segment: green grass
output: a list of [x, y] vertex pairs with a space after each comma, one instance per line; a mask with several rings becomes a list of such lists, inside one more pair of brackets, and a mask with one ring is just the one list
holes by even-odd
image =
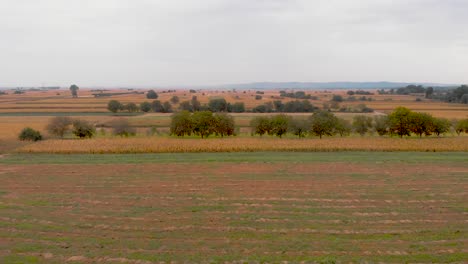
[[468, 162], [468, 153], [464, 152], [442, 152], [432, 153], [410, 152], [299, 152], [249, 152], [241, 153], [169, 153], [147, 154], [74, 154], [70, 155], [64, 154], [13, 154], [0, 158], [0, 164], [133, 164], [156, 163], [190, 163], [243, 162], [261, 162], [265, 163], [284, 162], [296, 162], [300, 163], [313, 162], [342, 162], [365, 163], [401, 163], [405, 164], [426, 163], [464, 163]]
[[24, 116], [137, 116], [142, 115], [145, 113], [138, 112], [132, 113], [122, 112], [118, 113], [104, 112], [10, 112], [6, 113], [0, 113], [0, 117], [17, 116], [19, 117]]

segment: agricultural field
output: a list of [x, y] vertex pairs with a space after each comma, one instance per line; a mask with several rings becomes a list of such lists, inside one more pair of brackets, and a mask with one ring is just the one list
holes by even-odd
[[13, 154], [0, 157], [0, 263], [100, 263], [221, 262], [226, 263], [259, 262], [271, 263], [288, 262], [346, 263], [350, 262], [385, 263], [462, 263], [468, 259], [467, 214], [468, 163], [466, 153], [345, 152], [327, 153], [256, 152], [252, 153], [210, 153], [90, 155]]
[[[142, 94], [124, 90], [111, 90], [105, 92], [126, 94], [94, 98], [91, 90], [81, 89], [78, 98], [72, 98], [67, 90], [41, 91], [0, 95], [0, 263], [253, 263], [406, 263], [464, 263], [468, 258], [468, 192], [468, 137], [466, 133], [457, 134], [452, 130], [440, 136], [400, 138], [375, 134], [325, 137], [309, 136], [301, 139], [289, 133], [282, 138], [271, 136], [252, 136], [251, 120], [260, 116], [271, 116], [275, 113], [232, 113], [237, 137], [210, 136], [207, 140], [194, 135], [181, 137], [168, 135], [172, 113], [110, 113], [107, 109], [108, 100], [118, 100], [123, 103], [153, 101]], [[399, 106], [453, 120], [468, 118], [468, 106], [427, 100], [415, 101], [416, 95], [371, 95], [372, 101], [364, 102], [375, 112], [358, 114], [370, 117], [386, 115]], [[203, 90], [192, 92], [179, 90], [174, 92], [157, 91], [162, 102], [177, 94], [181, 101], [190, 100], [194, 94], [203, 105], [211, 98], [224, 98], [231, 103], [244, 102], [248, 109], [269, 101], [280, 100], [287, 102], [296, 99], [279, 97], [279, 90], [264, 91], [261, 100], [255, 100], [256, 91], [217, 91]], [[88, 121], [98, 129], [92, 139], [78, 139], [69, 132], [62, 138], [48, 134], [45, 127], [56, 116], [65, 116]], [[136, 132], [136, 136], [126, 137], [112, 135], [112, 122], [124, 119]], [[310, 95], [318, 97], [310, 102], [320, 108], [336, 94], [346, 97], [346, 91], [311, 91]], [[45, 140], [34, 142], [18, 140], [18, 135], [24, 127], [31, 127], [43, 134]], [[357, 114], [335, 112], [336, 116], [351, 122]], [[290, 113], [295, 117], [308, 117], [313, 113]], [[357, 101], [340, 103], [350, 106], [362, 104]]]

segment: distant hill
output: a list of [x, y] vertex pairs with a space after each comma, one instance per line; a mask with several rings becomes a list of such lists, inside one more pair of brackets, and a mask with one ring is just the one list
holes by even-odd
[[421, 83], [390, 82], [254, 82], [256, 83], [234, 84], [222, 85], [221, 88], [236, 89], [386, 89], [404, 87], [411, 84], [418, 85], [439, 87], [442, 86], [458, 86], [454, 84]]

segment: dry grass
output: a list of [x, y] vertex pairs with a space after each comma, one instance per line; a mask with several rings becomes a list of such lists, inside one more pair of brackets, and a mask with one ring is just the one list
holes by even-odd
[[320, 139], [316, 138], [310, 139], [281, 139], [268, 137], [264, 138], [257, 137], [245, 138], [241, 137], [235, 138], [215, 138], [202, 140], [197, 138], [159, 138], [155, 137], [139, 138], [102, 138], [86, 140], [48, 140], [28, 145], [17, 149], [18, 152], [27, 153], [157, 153], [180, 152], [243, 152], [266, 151], [386, 151], [468, 151], [468, 136], [431, 138], [391, 138], [369, 137], [349, 137], [341, 138], [337, 137]]

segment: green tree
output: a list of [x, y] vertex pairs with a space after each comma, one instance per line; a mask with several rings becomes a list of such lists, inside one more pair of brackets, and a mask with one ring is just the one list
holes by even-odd
[[192, 112], [193, 111], [200, 111], [201, 109], [201, 103], [198, 101], [197, 96], [193, 96], [190, 103], [191, 103]]
[[237, 102], [231, 105], [231, 112], [238, 113], [246, 112], [245, 111], [245, 104], [242, 102]]
[[310, 132], [314, 135], [319, 136], [321, 139], [323, 135], [333, 136], [336, 132], [335, 128], [337, 124], [338, 120], [338, 118], [332, 113], [327, 111], [322, 110], [315, 112], [311, 117], [310, 122], [311, 120], [311, 128]]
[[259, 117], [255, 117], [252, 119], [250, 124], [253, 130], [253, 134], [257, 134], [261, 136], [265, 134], [271, 134], [272, 128], [271, 122], [269, 117], [267, 117], [257, 116]]
[[171, 124], [170, 131], [171, 135], [182, 136], [188, 135], [189, 136], [191, 135], [193, 131], [194, 125], [193, 119], [190, 112], [188, 111], [182, 111], [172, 115], [171, 120]]
[[146, 94], [147, 99], [157, 99], [159, 97], [157, 93], [153, 90], [149, 90]]
[[70, 126], [73, 122], [73, 121], [70, 117], [60, 116], [55, 116], [57, 117], [52, 118], [46, 127], [46, 130], [52, 135], [58, 136], [63, 138], [64, 134], [69, 130]]
[[363, 136], [372, 129], [372, 118], [367, 116], [359, 115], [356, 116], [354, 116], [352, 126], [355, 132], [359, 133], [362, 137]]
[[411, 132], [419, 136], [420, 137], [422, 137], [422, 134], [431, 135], [431, 134], [433, 130], [433, 122], [434, 118], [430, 115], [426, 113], [412, 112], [410, 114], [410, 126], [409, 128]]
[[39, 131], [33, 129], [29, 127], [25, 127], [20, 133], [18, 137], [20, 141], [37, 141], [42, 140], [42, 136]]
[[135, 103], [129, 103], [125, 105], [124, 108], [125, 109], [129, 112], [138, 112], [139, 108]]
[[151, 107], [154, 113], [155, 112], [159, 112], [163, 113], [165, 111], [164, 108], [163, 104], [159, 100], [155, 100], [151, 103]]
[[227, 101], [223, 98], [213, 98], [215, 99], [210, 99], [208, 105], [209, 110], [213, 112], [227, 112], [228, 108], [228, 106]]
[[271, 134], [275, 135], [281, 138], [282, 138], [283, 134], [284, 136], [288, 131], [290, 121], [290, 117], [287, 117], [289, 116], [283, 114], [279, 114], [270, 118], [271, 128], [272, 126]]
[[80, 138], [92, 138], [96, 132], [95, 127], [89, 122], [85, 120], [80, 120], [78, 119], [73, 121], [73, 129], [72, 131], [74, 135]]
[[234, 135], [235, 125], [235, 123], [233, 117], [224, 113], [217, 113], [214, 115], [215, 123], [214, 131], [216, 135], [220, 135], [221, 137]]
[[193, 114], [192, 117], [194, 125], [193, 130], [196, 135], [200, 135], [203, 138], [207, 137], [215, 132], [214, 130], [216, 121], [211, 111], [198, 111]]
[[193, 108], [190, 101], [184, 101], [180, 103], [179, 108], [180, 110], [185, 111], [193, 112]]
[[108, 102], [108, 104], [107, 109], [113, 113], [117, 113], [118, 111], [123, 109], [123, 105], [118, 101], [116, 100], [112, 100]]
[[169, 101], [165, 101], [167, 102], [164, 102], [162, 106], [163, 106], [163, 113], [171, 113], [172, 111], [172, 106]]
[[289, 132], [299, 137], [300, 138], [305, 137], [309, 131], [311, 126], [310, 121], [309, 119], [300, 117], [295, 117], [291, 119], [289, 123]]
[[462, 119], [464, 120], [460, 120], [456, 123], [455, 128], [456, 133], [459, 135], [463, 132], [466, 133], [468, 133], [468, 119]]
[[407, 108], [403, 107], [398, 107], [388, 116], [389, 118], [389, 129], [390, 133], [395, 134], [397, 134], [401, 138], [404, 136], [410, 136], [411, 128], [412, 124], [410, 123], [412, 122], [411, 115], [412, 111]]
[[443, 118], [433, 118], [432, 131], [434, 133], [438, 136], [440, 136], [440, 134], [444, 134], [448, 132], [449, 131], [451, 126], [451, 122], [447, 119]]
[[78, 93], [79, 87], [76, 85], [74, 84], [70, 86], [69, 90], [71, 91], [72, 97], [76, 98], [77, 96], [78, 98]]
[[350, 122], [342, 118], [338, 118], [337, 121], [335, 128], [336, 133], [337, 133], [342, 137], [350, 134], [352, 130], [352, 126]]
[[374, 130], [381, 136], [385, 135], [389, 133], [389, 129], [390, 123], [389, 125], [389, 120], [388, 116], [375, 116], [374, 119]]
[[140, 111], [144, 112], [148, 112], [151, 111], [151, 103], [147, 102], [142, 102], [140, 105]]

